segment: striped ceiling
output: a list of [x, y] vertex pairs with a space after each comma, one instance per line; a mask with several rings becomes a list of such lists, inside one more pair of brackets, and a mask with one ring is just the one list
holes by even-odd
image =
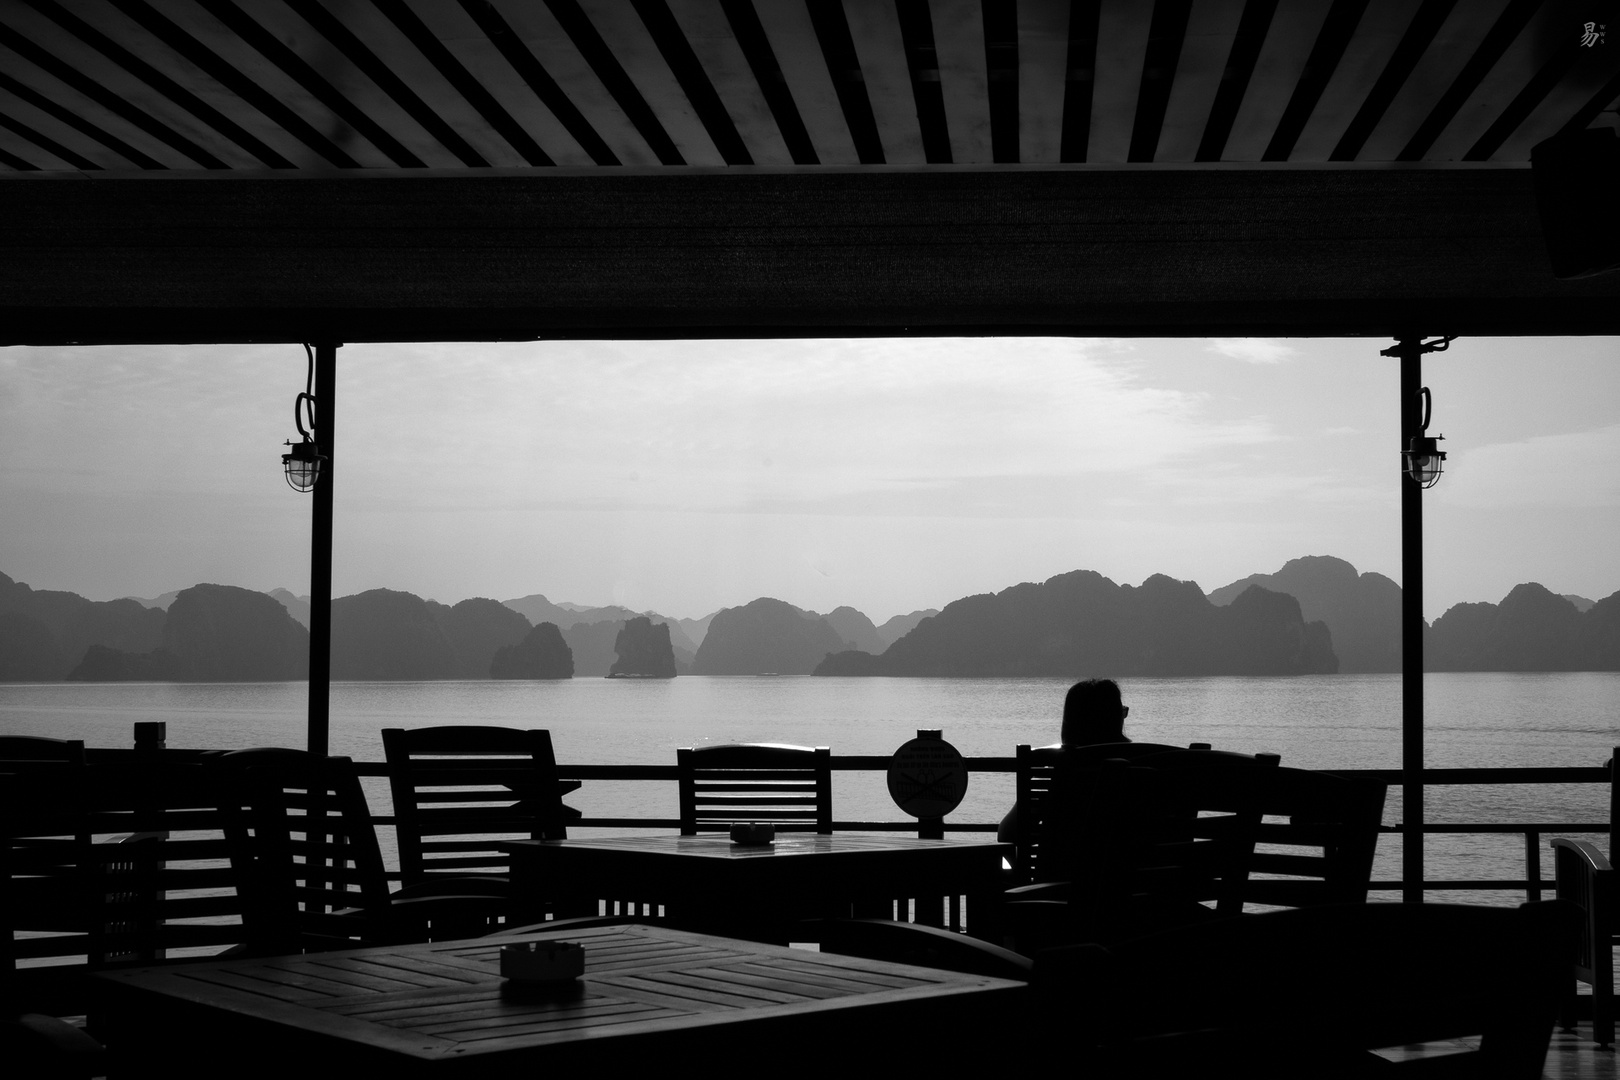
[[1620, 91], [1620, 27], [1608, 23], [1616, 5], [1526, 0], [552, 0], [0, 0], [0, 170], [23, 172], [501, 169], [1157, 162], [1525, 163], [1532, 145], [1562, 130], [1613, 124]]

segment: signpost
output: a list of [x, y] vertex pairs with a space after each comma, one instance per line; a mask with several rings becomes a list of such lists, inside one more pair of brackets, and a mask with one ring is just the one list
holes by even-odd
[[943, 818], [959, 806], [966, 792], [968, 777], [965, 761], [956, 748], [944, 740], [940, 729], [919, 729], [916, 737], [899, 747], [892, 758], [887, 777], [889, 793], [900, 810], [918, 819], [918, 836], [924, 839], [943, 839]]

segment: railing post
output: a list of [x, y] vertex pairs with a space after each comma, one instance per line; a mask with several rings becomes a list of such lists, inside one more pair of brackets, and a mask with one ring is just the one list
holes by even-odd
[[1527, 890], [1527, 900], [1531, 902], [1540, 902], [1542, 892], [1540, 854], [1541, 833], [1537, 830], [1530, 830], [1525, 833], [1525, 847]]
[[138, 721], [133, 724], [134, 749], [137, 754], [154, 754], [166, 749], [166, 721]]
[[1616, 760], [1620, 760], [1620, 747], [1614, 747], [1607, 766], [1610, 770], [1609, 839], [1609, 855], [1612, 860], [1620, 849], [1620, 787], [1616, 783]]

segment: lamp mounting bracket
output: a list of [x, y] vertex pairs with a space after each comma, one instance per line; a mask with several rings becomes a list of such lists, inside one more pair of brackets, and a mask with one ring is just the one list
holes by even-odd
[[1456, 340], [1457, 335], [1449, 335], [1423, 342], [1422, 337], [1400, 338], [1395, 345], [1381, 351], [1380, 355], [1388, 357], [1401, 357], [1409, 355], [1420, 356], [1427, 353], [1446, 351], [1452, 341]]

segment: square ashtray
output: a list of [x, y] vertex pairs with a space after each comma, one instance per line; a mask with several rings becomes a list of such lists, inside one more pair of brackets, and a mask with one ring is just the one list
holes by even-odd
[[578, 978], [584, 971], [584, 948], [578, 943], [562, 941], [532, 941], [506, 944], [500, 948], [500, 974], [508, 980], [526, 983], [562, 983]]
[[765, 846], [774, 843], [774, 825], [769, 823], [737, 823], [730, 826], [730, 840], [736, 844], [746, 846]]

